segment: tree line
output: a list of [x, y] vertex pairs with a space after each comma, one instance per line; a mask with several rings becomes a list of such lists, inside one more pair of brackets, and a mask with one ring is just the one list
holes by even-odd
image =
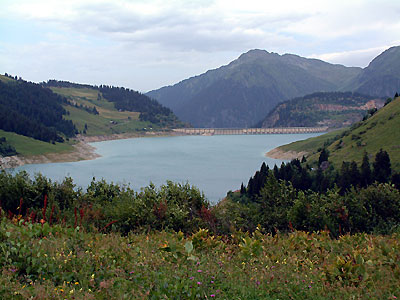
[[247, 201], [246, 199], [255, 199], [265, 184], [270, 173], [278, 180], [286, 181], [291, 183], [295, 189], [303, 191], [309, 190], [323, 193], [335, 187], [339, 188], [340, 193], [344, 194], [352, 188], [364, 188], [375, 182], [382, 183], [392, 183], [398, 188], [400, 188], [400, 173], [392, 171], [389, 154], [382, 149], [375, 155], [375, 159], [371, 167], [369, 159], [369, 154], [365, 152], [360, 167], [355, 161], [347, 162], [343, 162], [340, 170], [335, 170], [333, 166], [329, 164], [329, 153], [324, 147], [320, 153], [318, 164], [318, 168], [311, 168], [304, 157], [301, 161], [299, 159], [295, 159], [287, 163], [282, 162], [279, 168], [276, 164], [272, 170], [264, 163], [258, 171], [249, 180], [247, 186], [242, 185], [240, 191], [241, 196]]

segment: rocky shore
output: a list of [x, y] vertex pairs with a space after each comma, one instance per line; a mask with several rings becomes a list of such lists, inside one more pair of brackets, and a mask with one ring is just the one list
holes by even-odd
[[297, 159], [295, 158], [301, 159], [303, 156], [308, 154], [307, 152], [303, 151], [299, 152], [291, 151], [285, 151], [281, 150], [278, 146], [278, 148], [273, 149], [266, 153], [265, 156], [275, 159], [290, 160]]

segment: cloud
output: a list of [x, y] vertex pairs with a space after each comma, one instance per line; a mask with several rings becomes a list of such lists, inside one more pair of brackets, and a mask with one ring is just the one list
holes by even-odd
[[388, 45], [376, 47], [365, 49], [361, 49], [349, 51], [334, 52], [330, 53], [318, 54], [313, 54], [308, 57], [315, 58], [323, 60], [331, 63], [338, 64], [342, 64], [348, 66], [354, 66], [365, 67], [377, 56], [387, 49], [393, 46], [399, 45], [400, 41], [398, 41], [392, 45]]
[[[310, 0], [306, 1], [290, 0], [271, 1], [266, 0], [128, 0], [2, 0], [3, 8], [0, 12], [0, 21], [24, 24], [15, 28], [12, 35], [0, 35], [1, 62], [7, 72], [14, 72], [33, 80], [44, 80], [51, 77], [91, 83], [123, 85], [144, 91], [181, 80], [227, 63], [250, 49], [258, 48], [279, 53], [293, 53], [322, 59], [351, 66], [364, 66], [387, 45], [393, 45], [398, 41], [400, 4], [396, 1], [382, 0], [378, 2], [366, 0], [344, 1]], [[36, 33], [26, 37], [26, 32], [33, 32], [26, 27], [32, 27]], [[27, 70], [26, 66], [35, 66]]]
[[294, 19], [304, 18], [304, 14], [282, 12], [282, 16], [271, 14], [264, 6], [261, 10], [256, 7], [244, 9], [242, 2], [233, 2], [228, 4], [223, 1], [132, 1], [99, 2], [87, 1], [47, 1], [43, 0], [34, 5], [27, 3], [18, 3], [13, 6], [13, 12], [28, 19], [51, 24], [63, 30], [68, 29], [72, 31], [99, 37], [122, 43], [133, 43], [158, 44], [160, 48], [173, 49], [180, 51], [216, 51], [239, 50], [251, 48], [255, 40], [260, 44], [277, 44], [282, 45], [292, 40], [286, 36], [278, 33], [279, 26]]

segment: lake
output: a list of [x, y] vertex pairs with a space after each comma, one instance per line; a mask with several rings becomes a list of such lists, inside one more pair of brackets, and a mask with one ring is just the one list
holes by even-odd
[[53, 180], [60, 181], [67, 176], [72, 177], [75, 183], [86, 188], [94, 176], [98, 180], [103, 178], [108, 182], [128, 184], [137, 191], [153, 182], [157, 187], [169, 180], [182, 183], [188, 182], [203, 191], [210, 203], [216, 203], [225, 196], [228, 191], [240, 189], [242, 181], [246, 186], [249, 179], [260, 167], [263, 162], [272, 167], [276, 164], [280, 165], [282, 161], [268, 158], [264, 156], [266, 152], [281, 145], [319, 135], [312, 134], [241, 135], [187, 136], [138, 138], [91, 143], [102, 157], [93, 160], [76, 162], [26, 165], [15, 170], [25, 170], [31, 174], [39, 172]]

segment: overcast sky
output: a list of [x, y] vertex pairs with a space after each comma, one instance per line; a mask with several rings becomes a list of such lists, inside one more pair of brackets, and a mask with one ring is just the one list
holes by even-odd
[[365, 0], [336, 0], [332, 1], [314, 0], [177, 0], [0, 0], [0, 72], [20, 76], [27, 80], [38, 82], [53, 79], [93, 84], [105, 84], [127, 87], [144, 92], [175, 83], [187, 78], [224, 65], [237, 58], [241, 53], [257, 48], [281, 54], [290, 53], [321, 59], [332, 63], [365, 67], [376, 56], [391, 46], [400, 45], [400, 0], [369, 1]]

